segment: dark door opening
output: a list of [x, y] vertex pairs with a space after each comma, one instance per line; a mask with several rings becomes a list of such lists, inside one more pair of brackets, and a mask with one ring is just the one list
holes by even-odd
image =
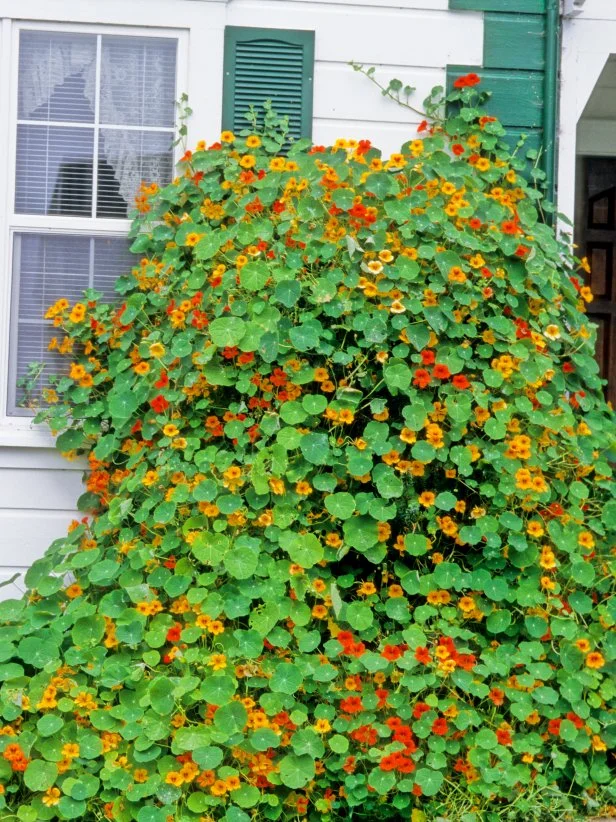
[[616, 261], [616, 157], [583, 157], [581, 161], [579, 212], [576, 222], [576, 241], [578, 245], [577, 255], [587, 257], [592, 271], [586, 278], [594, 296], [588, 311], [589, 319], [598, 326], [597, 333], [596, 354], [602, 378], [607, 380], [606, 397], [616, 409], [616, 279], [614, 268]]

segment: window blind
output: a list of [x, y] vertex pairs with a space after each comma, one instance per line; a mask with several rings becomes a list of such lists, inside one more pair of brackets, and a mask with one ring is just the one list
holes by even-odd
[[167, 183], [171, 178], [177, 48], [175, 39], [109, 35], [88, 35], [24, 30], [20, 38], [15, 212], [19, 214], [59, 215], [126, 218], [133, 205], [133, 197], [141, 181]]
[[83, 300], [83, 290], [93, 288], [103, 293], [107, 301], [118, 298], [114, 290], [115, 281], [120, 274], [128, 272], [135, 263], [135, 257], [129, 251], [130, 242], [123, 236], [95, 236], [42, 233], [15, 233], [13, 240], [13, 281], [15, 292], [15, 318], [10, 349], [12, 367], [10, 401], [10, 413], [18, 412], [25, 398], [23, 388], [17, 388], [17, 381], [27, 375], [29, 363], [45, 363], [43, 375], [32, 396], [40, 401], [43, 389], [49, 385], [49, 377], [66, 371], [68, 359], [49, 349], [49, 342], [55, 337], [60, 344], [66, 335], [43, 318], [47, 308], [61, 298], [66, 298], [72, 304]]

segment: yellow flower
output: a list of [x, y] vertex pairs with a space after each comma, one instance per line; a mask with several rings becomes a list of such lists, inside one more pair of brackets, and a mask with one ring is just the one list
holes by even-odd
[[45, 793], [42, 799], [42, 803], [47, 807], [51, 807], [59, 804], [61, 796], [61, 791], [56, 787], [50, 787]]
[[176, 437], [179, 432], [179, 430], [175, 424], [171, 423], [167, 423], [162, 429], [163, 433], [166, 437]]
[[242, 156], [239, 162], [240, 166], [245, 169], [249, 169], [253, 168], [256, 164], [256, 158], [252, 155], [249, 154]]
[[194, 232], [192, 232], [187, 235], [185, 242], [185, 245], [189, 247], [195, 246], [204, 235]]
[[331, 730], [331, 726], [330, 722], [326, 719], [318, 719], [315, 723], [313, 727], [316, 732], [320, 734], [324, 734], [327, 733]]
[[235, 136], [232, 131], [227, 130], [222, 132], [220, 138], [221, 142], [231, 143], [235, 140]]
[[61, 752], [63, 756], [69, 759], [78, 757], [80, 752], [79, 745], [75, 743], [67, 743], [62, 746]]
[[425, 507], [429, 507], [433, 506], [435, 502], [436, 496], [433, 492], [427, 491], [423, 491], [418, 498], [419, 504]]
[[255, 135], [251, 135], [246, 138], [245, 143], [248, 148], [257, 148], [261, 146], [261, 140], [259, 136]]
[[158, 358], [162, 357], [165, 353], [165, 347], [161, 343], [157, 342], [149, 345], [149, 352], [152, 357]]

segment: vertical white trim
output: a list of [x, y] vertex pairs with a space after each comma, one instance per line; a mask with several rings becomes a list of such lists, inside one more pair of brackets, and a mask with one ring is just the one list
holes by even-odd
[[100, 137], [100, 97], [101, 75], [102, 53], [102, 35], [99, 33], [96, 38], [95, 79], [94, 120], [93, 151], [92, 188], [92, 204], [91, 217], [96, 218], [97, 214], [98, 192], [98, 169]]
[[[558, 137], [558, 210], [572, 221], [574, 219], [576, 195], [575, 188], [578, 122], [593, 92], [597, 82], [610, 55], [616, 53], [616, 19], [586, 19], [584, 14], [576, 18], [563, 19], [561, 67], [560, 106]], [[559, 226], [564, 233], [571, 233], [570, 227], [561, 222]]]
[[0, 93], [0, 150], [0, 175], [0, 375], [4, 375], [0, 380], [0, 418], [4, 416], [8, 401], [9, 349], [9, 335], [11, 312], [11, 285], [12, 281], [11, 256], [8, 215], [12, 208], [11, 198], [13, 189], [12, 182], [13, 154], [11, 150], [11, 121], [12, 99], [16, 74], [13, 70], [13, 50], [14, 40], [10, 19], [0, 19], [0, 82], [4, 91]]

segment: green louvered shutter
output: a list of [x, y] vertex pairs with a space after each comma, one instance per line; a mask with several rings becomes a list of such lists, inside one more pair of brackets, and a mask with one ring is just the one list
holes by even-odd
[[312, 121], [314, 47], [314, 32], [277, 29], [267, 29], [229, 26], [225, 31], [225, 47], [222, 128], [237, 131], [247, 128], [247, 122], [244, 116], [251, 104], [259, 108], [265, 100], [271, 100], [276, 113], [289, 116], [290, 135], [295, 139], [311, 136]]

